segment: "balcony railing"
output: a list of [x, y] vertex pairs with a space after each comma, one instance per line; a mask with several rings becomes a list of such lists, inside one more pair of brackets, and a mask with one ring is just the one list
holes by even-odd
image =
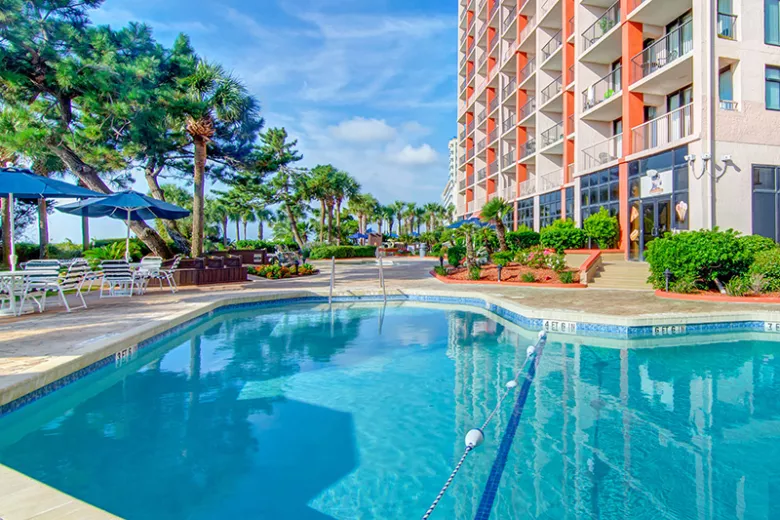
[[517, 41], [515, 41], [508, 44], [503, 56], [502, 64], [506, 62], [516, 51], [517, 49]]
[[516, 6], [513, 6], [509, 11], [506, 16], [502, 25], [502, 32], [506, 31], [515, 19], [516, 17]]
[[467, 74], [467, 77], [466, 82], [469, 83], [474, 77], [475, 73], [475, 69], [471, 69]]
[[467, 186], [472, 186], [474, 183], [474, 174], [469, 174], [468, 176], [467, 174], [466, 180]]
[[468, 36], [468, 30], [466, 30], [461, 36], [460, 41], [461, 46], [464, 43]]
[[488, 26], [487, 24], [483, 24], [479, 31], [478, 30], [477, 40], [481, 40], [482, 36], [484, 35], [487, 30]]
[[467, 123], [466, 127], [466, 131], [467, 135], [471, 133], [474, 129], [475, 125], [474, 121], [471, 121]]
[[483, 65], [484, 65], [487, 59], [487, 55], [488, 54], [484, 53], [477, 59], [477, 69], [481, 69]]
[[562, 43], [562, 34], [559, 30], [542, 48], [542, 52], [543, 60], [546, 60], [550, 57], [561, 47]]
[[484, 110], [483, 110], [478, 114], [477, 119], [477, 124], [480, 125], [486, 119], [487, 115], [486, 111]]
[[520, 148], [520, 159], [524, 159], [526, 157], [535, 153], [536, 149], [536, 144], [535, 139], [530, 139], [524, 143]]
[[621, 82], [622, 71], [620, 65], [618, 67], [600, 79], [592, 85], [583, 91], [583, 111], [588, 110], [609, 99], [622, 90], [622, 80]]
[[488, 45], [488, 49], [492, 52], [496, 45], [498, 41], [498, 33], [494, 33], [492, 37], [490, 39]]
[[541, 9], [542, 16], [543, 16], [553, 8], [558, 1], [559, 0], [547, 0], [542, 4]]
[[632, 129], [633, 152], [639, 152], [669, 145], [693, 134], [693, 104], [688, 104]]
[[486, 139], [484, 138], [480, 140], [477, 145], [477, 153], [479, 153], [483, 151], [486, 146]]
[[559, 188], [563, 185], [563, 169], [561, 169], [556, 171], [545, 174], [540, 177], [541, 191], [547, 191]]
[[544, 148], [553, 144], [563, 139], [563, 124], [564, 123], [560, 122], [552, 127], [546, 130], [541, 134], [542, 142], [542, 147]]
[[469, 160], [473, 158], [474, 156], [474, 148], [469, 148], [466, 153], [467, 157], [467, 160]]
[[536, 178], [532, 174], [527, 180], [523, 181], [519, 184], [519, 196], [522, 197], [532, 195], [536, 192]]
[[575, 68], [574, 65], [572, 65], [568, 67], [567, 71], [567, 75], [566, 84], [568, 85], [574, 82], [574, 72]]
[[507, 166], [514, 165], [516, 161], [515, 156], [515, 150], [510, 150], [510, 151], [502, 156], [501, 162], [502, 168], [506, 168]]
[[519, 73], [519, 80], [522, 84], [526, 79], [532, 75], [535, 70], [535, 58], [531, 58]]
[[562, 76], [559, 76], [549, 84], [543, 89], [541, 93], [542, 97], [542, 104], [546, 103], [562, 91]]
[[477, 182], [480, 182], [486, 179], [486, 168], [484, 167], [480, 169], [479, 169], [477, 173]]
[[495, 14], [500, 6], [500, 2], [497, 0], [493, 3], [493, 6], [490, 11], [488, 18], [488, 20], [492, 19], [492, 18]]
[[504, 87], [502, 91], [502, 98], [506, 99], [508, 97], [513, 94], [517, 86], [517, 82], [515, 77], [512, 77]]
[[499, 100], [498, 96], [496, 96], [490, 101], [489, 106], [489, 112], [492, 113], [499, 105]]
[[521, 108], [519, 112], [520, 116], [519, 117], [519, 121], [523, 120], [527, 117], [534, 111], [536, 110], [536, 98], [532, 97]]
[[692, 22], [689, 21], [655, 42], [632, 59], [634, 70], [633, 82], [641, 79], [664, 67], [693, 51], [693, 39]]
[[575, 119], [573, 114], [568, 116], [567, 120], [566, 135], [570, 135], [574, 133], [575, 131]]
[[488, 165], [487, 170], [487, 175], [490, 176], [494, 175], [498, 170], [498, 160], [494, 160]]
[[516, 123], [516, 116], [515, 114], [511, 114], [503, 121], [502, 125], [502, 129], [503, 133], [505, 133], [514, 127]]
[[515, 186], [506, 186], [502, 191], [502, 195], [505, 201], [509, 202], [514, 201], [517, 197], [517, 192]]
[[474, 50], [475, 48], [475, 43], [472, 41], [470, 45], [468, 46], [465, 54], [467, 55], [465, 56], [470, 56]]
[[470, 201], [466, 203], [466, 212], [469, 213], [473, 213], [474, 209], [474, 201]]
[[488, 144], [492, 144], [498, 137], [498, 132], [496, 128], [495, 128], [489, 132], [487, 140]]
[[604, 14], [582, 33], [583, 39], [584, 51], [592, 46], [605, 34], [614, 27], [620, 23], [620, 0], [608, 8]]
[[527, 22], [525, 26], [521, 31], [519, 35], [519, 41], [521, 45], [525, 40], [535, 28], [535, 16], [531, 16], [527, 18]]
[[575, 167], [575, 163], [572, 163], [567, 166], [568, 178], [570, 182], [574, 179]]
[[720, 99], [719, 104], [720, 109], [728, 111], [738, 111], [738, 104], [736, 101], [728, 100], [721, 100]]
[[622, 134], [619, 134], [582, 150], [582, 154], [583, 162], [582, 166], [584, 170], [590, 170], [609, 163], [618, 159], [622, 156]]
[[735, 40], [737, 39], [736, 28], [736, 24], [737, 16], [732, 14], [724, 13], [718, 13], [718, 35], [725, 38]]
[[464, 154], [460, 155], [459, 160], [459, 164], [464, 164], [467, 160], [465, 152]]
[[459, 181], [459, 190], [461, 191], [465, 190], [466, 186], [466, 181], [467, 180], [463, 179]]

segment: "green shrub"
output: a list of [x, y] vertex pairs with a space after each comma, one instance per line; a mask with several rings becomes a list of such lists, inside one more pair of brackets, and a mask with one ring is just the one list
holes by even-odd
[[761, 252], [777, 248], [778, 244], [770, 238], [758, 235], [749, 235], [740, 237], [739, 240], [747, 252], [754, 256]]
[[780, 290], [780, 248], [775, 248], [763, 251], [756, 254], [753, 262], [749, 269], [749, 274], [763, 275], [766, 285], [766, 290], [775, 292]]
[[531, 273], [523, 273], [521, 276], [521, 281], [527, 283], [532, 283], [536, 282], [535, 274]]
[[566, 268], [565, 256], [551, 249], [540, 246], [536, 246], [526, 250], [516, 253], [516, 261], [522, 265], [536, 269], [549, 268], [557, 271], [561, 271]]
[[480, 280], [481, 274], [481, 268], [478, 266], [474, 266], [469, 269], [469, 271], [468, 276], [470, 280], [476, 281]]
[[[89, 260], [91, 264], [95, 265], [105, 260], [120, 260], [125, 258], [125, 241], [120, 242], [114, 242], [104, 246], [90, 249], [84, 252], [84, 257]], [[131, 260], [139, 260], [142, 256], [141, 249], [138, 244], [131, 241], [129, 250]]]
[[434, 256], [438, 256], [442, 254], [442, 251], [443, 247], [446, 251], [442, 243], [437, 243], [432, 246], [430, 250], [430, 254]]
[[668, 233], [662, 238], [655, 239], [649, 243], [646, 258], [649, 264], [651, 273], [649, 281], [655, 288], [660, 289], [665, 287], [665, 270], [670, 269], [672, 281], [685, 279], [689, 281], [696, 280], [699, 288], [709, 288], [716, 278], [723, 282], [728, 282], [732, 277], [745, 273], [750, 264], [751, 256], [740, 241], [736, 232], [732, 230], [722, 231], [716, 229], [684, 232], [673, 234]]
[[460, 245], [456, 245], [448, 248], [447, 253], [447, 259], [449, 264], [453, 267], [458, 267], [462, 261], [465, 257], [466, 253], [466, 248]]
[[434, 271], [437, 275], [442, 276], [447, 276], [448, 274], [448, 269], [442, 266], [434, 266]]
[[730, 296], [735, 296], [739, 297], [749, 295], [752, 291], [752, 285], [749, 277], [745, 275], [739, 275], [731, 278], [725, 285], [726, 293]]
[[493, 264], [497, 266], [505, 267], [512, 261], [514, 257], [514, 253], [510, 251], [505, 251], [503, 252], [497, 252], [493, 254], [492, 259]]
[[574, 282], [574, 273], [571, 271], [561, 271], [559, 274], [559, 278], [561, 283], [566, 284], [570, 284]]
[[552, 249], [560, 253], [567, 249], [578, 249], [583, 247], [586, 240], [586, 235], [584, 230], [576, 227], [573, 221], [569, 220], [557, 220], [551, 225], [543, 229], [540, 234], [540, 244], [546, 248]]
[[[124, 245], [126, 241], [126, 238], [112, 238], [108, 239], [96, 239], [92, 240], [91, 247], [94, 248], [99, 248], [117, 243], [121, 243], [124, 252]], [[139, 238], [131, 238], [130, 241], [131, 245], [130, 249], [131, 253], [137, 248], [139, 252], [139, 258], [147, 255], [151, 253], [151, 250]]]
[[236, 241], [233, 245], [233, 249], [242, 250], [265, 249], [269, 252], [276, 252], [276, 246], [273, 242], [269, 241], [261, 240], [249, 240], [245, 239]]
[[40, 258], [39, 251], [40, 253], [40, 248], [38, 244], [26, 243], [15, 243], [14, 246], [15, 254], [17, 258], [17, 263], [22, 263], [31, 260]]
[[608, 249], [616, 246], [619, 238], [619, 225], [616, 217], [610, 215], [606, 208], [602, 207], [598, 212], [591, 215], [585, 219], [583, 226], [585, 232], [588, 238], [592, 239], [602, 249]]
[[669, 288], [670, 292], [682, 294], [691, 294], [699, 292], [699, 286], [701, 283], [698, 279], [690, 277], [685, 277], [671, 282]]
[[557, 253], [549, 252], [550, 253], [545, 252], [545, 266], [553, 270], [558, 273], [564, 271], [567, 267], [565, 255]]
[[69, 240], [64, 241], [66, 242], [58, 243], [53, 243], [48, 245], [48, 253], [50, 258], [65, 260], [81, 257], [83, 253], [81, 245], [76, 244]]
[[358, 258], [375, 257], [376, 253], [376, 247], [372, 246], [321, 246], [312, 248], [309, 258], [313, 260], [322, 259], [328, 259], [332, 257], [339, 258]]
[[525, 229], [516, 231], [508, 232], [505, 236], [508, 248], [515, 251], [526, 249], [540, 244], [540, 234], [530, 229]]

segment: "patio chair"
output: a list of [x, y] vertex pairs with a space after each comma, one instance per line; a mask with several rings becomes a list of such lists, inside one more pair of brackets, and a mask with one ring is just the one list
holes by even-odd
[[[74, 309], [87, 308], [81, 289], [84, 282], [85, 273], [89, 272], [89, 265], [85, 262], [72, 262], [63, 275], [60, 274], [60, 268], [48, 268], [43, 272], [32, 274], [25, 280], [21, 303], [19, 307], [20, 313], [29, 297], [38, 305], [39, 313], [45, 311], [46, 299], [49, 292], [57, 292], [62, 303], [68, 312]], [[67, 300], [66, 291], [75, 291], [82, 304], [77, 307], [71, 307]], [[33, 295], [37, 293], [41, 295], [37, 298]], [[37, 272], [40, 267], [34, 268]]]
[[94, 283], [98, 282], [102, 283], [103, 274], [102, 271], [93, 269], [91, 264], [87, 259], [82, 257], [78, 257], [71, 261], [71, 265], [74, 263], [83, 263], [87, 265], [87, 269], [84, 275], [84, 282], [82, 286], [83, 291], [85, 285], [87, 294], [92, 290]]
[[[107, 260], [100, 263], [103, 274], [103, 282], [100, 288], [100, 297], [118, 297], [125, 296], [132, 297], [135, 287], [137, 277], [131, 269], [128, 263], [124, 260]], [[108, 291], [106, 295], [106, 286], [108, 286]]]
[[61, 265], [60, 261], [55, 259], [34, 259], [19, 265], [25, 270], [29, 270], [48, 269], [55, 268], [59, 269]]
[[161, 290], [163, 285], [163, 280], [167, 281], [172, 293], [175, 293], [178, 289], [175, 281], [174, 272], [178, 267], [183, 257], [182, 253], [174, 256], [171, 265], [166, 268], [162, 268], [158, 270], [157, 278], [159, 281]]
[[158, 278], [163, 261], [162, 257], [156, 256], [147, 256], [142, 258], [139, 266], [136, 272], [134, 273], [137, 279], [140, 294], [145, 292], [150, 280]]

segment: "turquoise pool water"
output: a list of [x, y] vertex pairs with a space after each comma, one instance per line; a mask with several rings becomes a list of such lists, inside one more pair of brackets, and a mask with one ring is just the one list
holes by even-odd
[[[535, 335], [474, 312], [403, 305], [320, 308], [309, 306], [269, 308], [220, 315], [154, 346], [123, 366], [104, 369], [0, 419], [0, 462], [115, 514], [130, 519], [419, 519], [435, 496], [462, 451], [465, 432], [483, 421], [504, 385], [518, 367]], [[780, 517], [780, 471], [780, 380], [778, 343], [759, 341], [732, 341], [695, 346], [632, 350], [598, 348], [593, 339], [560, 343], [561, 335], [548, 342], [504, 474], [491, 518], [605, 519], [642, 518], [760, 519]], [[486, 443], [472, 453], [432, 519], [472, 519], [513, 404], [511, 397], [486, 431]]]

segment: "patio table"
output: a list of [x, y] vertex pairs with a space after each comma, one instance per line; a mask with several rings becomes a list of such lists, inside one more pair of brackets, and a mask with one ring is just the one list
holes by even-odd
[[16, 296], [23, 296], [17, 293], [17, 290], [21, 290], [25, 278], [32, 274], [47, 274], [51, 272], [50, 270], [18, 270], [16, 271], [0, 271], [0, 279], [4, 282], [9, 282], [8, 287], [10, 304], [10, 308], [7, 310], [0, 310], [0, 316], [16, 316], [17, 307]]

